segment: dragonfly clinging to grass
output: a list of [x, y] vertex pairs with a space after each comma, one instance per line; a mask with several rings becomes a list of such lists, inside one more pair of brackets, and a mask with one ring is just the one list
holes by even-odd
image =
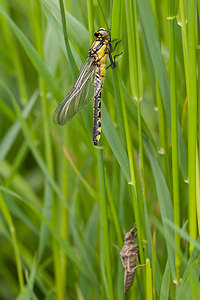
[[119, 41], [115, 44], [114, 49], [111, 44], [111, 40], [109, 31], [103, 28], [101, 28], [94, 33], [96, 39], [91, 46], [89, 50], [88, 55], [80, 71], [76, 81], [73, 87], [69, 93], [59, 105], [56, 110], [54, 114], [54, 122], [63, 125], [67, 122], [86, 105], [88, 104], [91, 99], [93, 94], [94, 101], [93, 130], [93, 142], [95, 146], [97, 146], [100, 138], [101, 132], [101, 100], [102, 88], [106, 70], [106, 60], [108, 55], [111, 63], [107, 68], [111, 66], [113, 70], [115, 67], [115, 57], [122, 54], [115, 55], [113, 59], [111, 54], [115, 49]]

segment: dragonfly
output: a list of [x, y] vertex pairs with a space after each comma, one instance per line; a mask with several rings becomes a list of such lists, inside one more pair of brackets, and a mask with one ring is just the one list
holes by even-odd
[[[116, 57], [122, 54], [122, 53], [115, 55], [113, 59], [111, 53], [115, 51], [117, 45], [120, 41], [116, 42], [114, 48], [112, 47], [110, 34], [109, 31], [104, 28], [101, 28], [93, 33], [96, 39], [93, 43], [89, 49], [87, 58], [85, 60], [81, 68], [78, 76], [74, 85], [71, 90], [68, 94], [58, 106], [54, 114], [54, 122], [60, 125], [63, 125], [69, 121], [75, 115], [87, 105], [93, 97], [94, 101], [93, 110], [93, 140], [94, 146], [97, 146], [101, 135], [101, 106], [102, 90], [106, 69], [110, 67], [114, 69], [116, 65], [115, 62]], [[108, 56], [111, 64], [106, 68], [106, 62]]]

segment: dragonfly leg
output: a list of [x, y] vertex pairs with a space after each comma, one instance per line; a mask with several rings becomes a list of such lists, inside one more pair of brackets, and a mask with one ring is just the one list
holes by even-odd
[[110, 65], [106, 67], [107, 70], [110, 66], [113, 70], [116, 66], [115, 61], [116, 57], [120, 56], [120, 54], [121, 56], [123, 52], [120, 53], [114, 56], [114, 60], [113, 57], [112, 59], [111, 52], [107, 53], [109, 54], [110, 64]]
[[114, 48], [113, 48], [111, 43], [109, 44], [111, 52], [114, 52], [116, 48], [116, 46], [122, 41], [120, 40], [116, 42], [114, 46]]

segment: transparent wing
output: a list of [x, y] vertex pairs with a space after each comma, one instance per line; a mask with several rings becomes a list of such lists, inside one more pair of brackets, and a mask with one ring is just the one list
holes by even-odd
[[94, 92], [94, 82], [95, 66], [95, 62], [93, 57], [88, 56], [85, 61], [80, 71], [76, 81], [72, 89], [69, 93], [59, 105], [56, 110], [54, 114], [54, 122], [59, 124], [62, 125], [66, 123], [68, 121], [86, 105], [92, 99]]

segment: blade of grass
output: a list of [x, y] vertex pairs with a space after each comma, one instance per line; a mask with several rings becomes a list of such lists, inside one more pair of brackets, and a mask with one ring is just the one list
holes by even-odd
[[[158, 278], [157, 274], [156, 265], [157, 256], [156, 241], [156, 232], [155, 229], [153, 233], [152, 244], [152, 276], [153, 292], [153, 297], [156, 298], [156, 291], [158, 290], [157, 287], [156, 279]], [[159, 295], [159, 292], [158, 293]]]
[[[112, 11], [111, 9], [112, 15], [111, 14], [112, 20], [111, 24], [112, 36], [112, 40], [119, 39], [121, 39], [122, 33], [122, 22], [123, 8], [124, 8], [122, 4], [123, 4], [123, 1], [119, 0], [114, 2], [113, 1]], [[112, 2], [110, 2], [111, 4], [112, 6]]]
[[[92, 211], [89, 217], [89, 219], [86, 225], [85, 230], [83, 234], [84, 241], [84, 246], [87, 251], [90, 263], [93, 267], [94, 273], [95, 271], [95, 264], [94, 266], [95, 261], [95, 257], [96, 239], [99, 222], [98, 213], [98, 207], [97, 203], [94, 203]], [[86, 282], [85, 278], [80, 278], [80, 287], [83, 292], [84, 297], [87, 298], [90, 293], [92, 293], [92, 288], [89, 282], [88, 281]], [[98, 283], [98, 289], [95, 289], [95, 299], [98, 298], [98, 295], [100, 291], [100, 286]]]
[[[197, 135], [198, 142], [196, 155], [197, 159], [196, 164], [196, 178], [197, 196], [197, 212], [198, 232], [199, 235], [200, 231], [200, 127], [199, 123], [198, 124], [198, 130]], [[198, 109], [197, 114], [198, 122], [199, 122], [200, 119], [200, 105], [198, 105], [199, 102], [200, 104], [200, 76], [198, 76], [197, 80], [197, 107]], [[200, 31], [198, 30], [197, 49], [198, 49], [197, 54], [197, 67], [199, 71], [200, 69], [200, 53], [199, 49], [200, 41]], [[197, 28], [199, 28], [200, 24], [200, 1], [198, 0], [197, 3], [198, 13], [197, 24]]]
[[[156, 91], [157, 107], [156, 109], [158, 113], [158, 124], [159, 132], [160, 144], [160, 148], [158, 152], [162, 155], [161, 158], [162, 168], [168, 185], [171, 192], [171, 185], [169, 168], [168, 153], [168, 149], [167, 126], [164, 107], [162, 98], [159, 85], [159, 83], [156, 73], [155, 76], [155, 87]], [[159, 24], [160, 17], [158, 9], [155, 2], [151, 0], [151, 5], [158, 35], [158, 36], [160, 47], [161, 50], [161, 41], [160, 22]], [[146, 52], [149, 53], [149, 49], [147, 49]], [[145, 47], [147, 47], [146, 42], [145, 43]], [[154, 69], [153, 68], [153, 73], [155, 73]]]
[[[44, 197], [44, 202], [42, 215], [48, 220], [50, 221], [51, 220], [52, 212], [52, 191], [50, 187], [48, 182], [46, 180], [45, 184]], [[45, 224], [42, 223], [41, 226], [39, 239], [38, 248], [38, 255], [37, 257], [38, 265], [44, 253], [46, 245], [47, 245], [48, 237], [48, 230]]]
[[[189, 62], [188, 69], [188, 166], [189, 188], [189, 232], [191, 236], [195, 239], [197, 234], [196, 229], [197, 222], [196, 217], [196, 155], [197, 133], [197, 96], [196, 73], [196, 42], [195, 37], [196, 33], [195, 26], [195, 2], [196, 1], [192, 0], [188, 8], [188, 64]], [[194, 246], [190, 243], [190, 252], [191, 254]]]
[[[142, 193], [142, 197], [138, 199], [139, 207], [141, 216], [146, 215], [146, 218], [143, 217], [141, 220], [141, 225], [145, 220], [146, 226], [146, 234], [143, 229], [142, 234], [142, 238], [145, 239], [147, 234], [149, 239], [151, 239], [151, 236], [149, 228], [150, 227], [147, 215], [146, 200], [146, 188], [144, 172], [144, 164], [143, 141], [142, 137], [143, 133], [142, 125], [141, 108], [141, 102], [143, 98], [143, 85], [142, 72], [141, 57], [139, 37], [138, 30], [138, 19], [137, 12], [136, 1], [130, 2], [126, 2], [127, 28], [127, 32], [129, 37], [128, 42], [128, 47], [130, 70], [130, 74], [131, 82], [130, 80], [132, 94], [133, 98], [137, 103], [137, 119], [138, 129], [139, 151], [139, 172], [141, 176]], [[139, 187], [140, 183], [138, 182], [137, 186]]]
[[70, 66], [71, 71], [73, 78], [73, 80], [74, 82], [78, 73], [78, 69], [76, 63], [72, 54], [68, 39], [67, 28], [67, 26], [65, 14], [65, 10], [63, 0], [59, 0], [60, 10], [63, 31], [65, 44], [68, 57], [68, 59]]
[[124, 247], [123, 246], [123, 244], [122, 235], [118, 218], [115, 206], [111, 192], [110, 186], [109, 185], [107, 173], [106, 172], [105, 181], [106, 189], [108, 197], [108, 200], [110, 205], [110, 209], [113, 221], [115, 228], [116, 233], [118, 242], [119, 242], [120, 248]]
[[[119, 73], [117, 72], [116, 72], [116, 76], [117, 80], [116, 84], [118, 84], [120, 93], [122, 108], [124, 125], [126, 138], [126, 143], [128, 155], [130, 172], [131, 182], [130, 181], [131, 187], [131, 194], [134, 211], [135, 218], [137, 226], [138, 241], [140, 254], [141, 261], [143, 264], [144, 260], [143, 252], [142, 239], [142, 234], [143, 228], [142, 224], [144, 219], [143, 211], [140, 210], [140, 207], [139, 202], [142, 203], [141, 198], [140, 200], [141, 192], [141, 188], [140, 183], [138, 179], [136, 165], [135, 158], [131, 141], [130, 133], [126, 109], [122, 86]], [[116, 70], [113, 70], [114, 73]]]
[[165, 300], [169, 299], [170, 282], [170, 272], [169, 261], [167, 261], [165, 268], [164, 274], [162, 279], [162, 283], [160, 293], [159, 300]]
[[196, 190], [197, 206], [197, 220], [198, 232], [200, 232], [200, 171], [199, 162], [200, 164], [198, 154], [197, 148], [196, 150], [196, 158], [197, 156], [196, 165]]
[[[155, 181], [157, 193], [160, 209], [162, 221], [163, 221], [165, 230], [167, 235], [169, 235], [172, 240], [174, 240], [174, 235], [173, 231], [168, 229], [164, 222], [165, 219], [173, 221], [174, 217], [173, 215], [173, 211], [170, 194], [163, 175], [158, 163], [153, 154], [148, 144], [145, 141], [145, 146], [151, 165]], [[174, 261], [174, 255], [173, 248], [167, 243], [168, 254], [171, 273], [174, 281], [176, 278], [175, 268]]]
[[17, 238], [15, 230], [14, 222], [13, 224], [12, 218], [9, 212], [9, 210], [3, 197], [2, 193], [0, 193], [0, 206], [3, 214], [5, 218], [9, 228], [12, 240], [14, 251], [16, 263], [17, 273], [19, 283], [20, 291], [20, 292], [23, 297], [24, 293], [24, 283], [22, 266], [21, 262], [20, 255]]
[[91, 44], [93, 40], [94, 28], [94, 20], [93, 5], [93, 1], [91, 0], [87, 0], [88, 12], [88, 20], [89, 34], [89, 38], [90, 44]]
[[103, 245], [101, 245], [101, 249], [104, 253], [101, 258], [105, 272], [107, 289], [106, 289], [108, 294], [107, 295], [108, 299], [112, 300], [114, 296], [113, 295], [113, 290], [111, 266], [110, 246], [109, 239], [108, 225], [107, 204], [106, 198], [105, 181], [104, 168], [103, 159], [103, 155], [102, 150], [98, 149], [97, 156], [98, 164], [99, 180], [99, 184], [100, 206], [101, 226], [102, 236], [103, 240], [102, 239], [101, 243], [103, 242]]
[[179, 0], [179, 6], [181, 22], [181, 26], [182, 42], [183, 54], [184, 58], [184, 62], [185, 76], [186, 83], [187, 95], [188, 93], [188, 74], [189, 76], [188, 67], [188, 56], [187, 39], [187, 30], [186, 26], [187, 22], [185, 15], [184, 2], [184, 0]]
[[127, 155], [122, 145], [117, 132], [110, 117], [106, 108], [104, 104], [102, 102], [102, 128], [105, 136], [117, 160], [128, 182], [130, 182], [130, 177], [129, 164], [128, 160]]
[[146, 262], [146, 299], [149, 300], [153, 300], [152, 282], [152, 276], [151, 265], [149, 260], [147, 257]]
[[[179, 188], [179, 177], [178, 154], [178, 144], [177, 121], [177, 100], [176, 91], [177, 87], [176, 82], [176, 73], [175, 50], [175, 26], [174, 11], [173, 16], [169, 16], [169, 28], [170, 50], [170, 83], [171, 105], [171, 133], [172, 155], [172, 170], [173, 192], [174, 216], [174, 223], [180, 228], [180, 211]], [[175, 261], [177, 281], [180, 282], [180, 259], [176, 251], [175, 256]], [[175, 233], [175, 242], [176, 246], [180, 251], [180, 239], [179, 234]]]
[[80, 173], [76, 166], [75, 165], [73, 161], [69, 155], [69, 154], [64, 146], [63, 144], [62, 149], [66, 157], [70, 163], [75, 172], [78, 176], [87, 189], [89, 193], [94, 199], [96, 198], [96, 194], [95, 190], [91, 187], [85, 179]]

